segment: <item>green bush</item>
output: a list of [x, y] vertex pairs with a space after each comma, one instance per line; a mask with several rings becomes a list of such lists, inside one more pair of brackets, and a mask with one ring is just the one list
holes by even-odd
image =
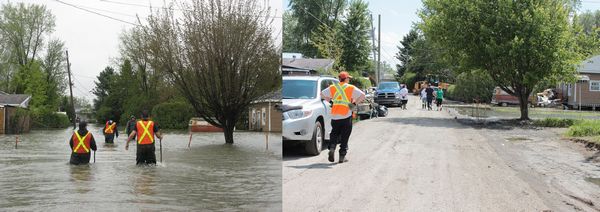
[[41, 112], [43, 113], [36, 114], [32, 114], [32, 128], [65, 128], [70, 126], [71, 124], [67, 115], [65, 114], [58, 113], [54, 112]]
[[354, 77], [353, 79], [352, 77], [350, 84], [351, 84], [361, 89], [365, 89], [371, 87], [372, 87], [371, 81], [367, 78], [361, 77]]
[[485, 71], [477, 70], [466, 72], [459, 74], [456, 78], [455, 85], [451, 85], [448, 90], [446, 97], [450, 99], [459, 101], [468, 102], [473, 102], [473, 99], [478, 99], [482, 102], [490, 102], [495, 87], [495, 84], [489, 75]]
[[569, 127], [576, 123], [576, 120], [572, 119], [551, 118], [550, 118], [544, 118], [546, 119], [534, 120], [533, 124], [536, 126], [545, 127], [558, 127], [560, 128]]
[[161, 128], [170, 129], [186, 129], [191, 118], [194, 116], [195, 112], [193, 108], [189, 103], [182, 101], [174, 101], [170, 102], [167, 102], [156, 105], [152, 110], [152, 118]]
[[398, 81], [403, 84], [406, 84], [408, 89], [414, 88], [414, 85], [416, 81], [416, 78], [417, 74], [412, 72], [407, 72], [402, 75], [402, 76], [398, 78]]
[[566, 133], [569, 136], [575, 137], [596, 136], [600, 136], [600, 120], [582, 120], [575, 123], [575, 124], [570, 127]]

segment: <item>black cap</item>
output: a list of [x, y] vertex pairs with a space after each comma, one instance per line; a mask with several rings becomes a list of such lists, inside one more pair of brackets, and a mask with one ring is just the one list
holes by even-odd
[[147, 110], [143, 110], [141, 115], [142, 119], [146, 119], [149, 118], [149, 111]]

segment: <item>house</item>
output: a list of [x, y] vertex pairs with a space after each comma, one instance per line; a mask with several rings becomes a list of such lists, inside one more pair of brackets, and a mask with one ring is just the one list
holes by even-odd
[[268, 132], [282, 132], [282, 112], [275, 107], [282, 104], [281, 89], [268, 93], [260, 97], [256, 100], [252, 102], [249, 107], [248, 121], [250, 130]]
[[321, 59], [301, 58], [297, 58], [296, 55], [293, 55], [292, 58], [283, 58], [282, 67], [282, 75], [317, 75], [320, 73], [326, 73], [333, 69], [334, 61], [333, 59]]
[[31, 124], [30, 123], [30, 117], [26, 115], [24, 116], [18, 113], [18, 109], [21, 108], [27, 109], [32, 96], [28, 95], [22, 94], [7, 94], [1, 91], [0, 96], [0, 134], [18, 133], [25, 132], [29, 132]]
[[593, 109], [600, 108], [600, 55], [596, 55], [584, 61], [578, 69], [577, 82], [568, 84], [563, 82], [557, 89], [561, 91], [563, 98], [567, 98], [565, 102], [570, 108], [576, 108], [588, 107]]

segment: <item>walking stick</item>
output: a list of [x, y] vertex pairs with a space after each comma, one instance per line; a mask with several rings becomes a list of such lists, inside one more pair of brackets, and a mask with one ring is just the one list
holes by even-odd
[[160, 161], [162, 164], [162, 138], [159, 139], [160, 153]]
[[93, 151], [94, 164], [96, 160], [96, 158], [95, 160], [96, 156], [96, 151]]

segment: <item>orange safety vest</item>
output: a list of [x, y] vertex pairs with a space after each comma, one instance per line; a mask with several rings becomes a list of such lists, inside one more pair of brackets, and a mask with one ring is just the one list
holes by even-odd
[[114, 130], [116, 126], [116, 122], [113, 122], [110, 126], [108, 122], [106, 122], [105, 128], [104, 132], [107, 134], [111, 134], [114, 133]]
[[334, 115], [347, 115], [350, 110], [351, 99], [354, 88], [353, 86], [345, 83], [334, 83], [334, 84], [330, 86], [330, 93], [332, 97], [333, 104], [331, 110], [331, 114]]
[[154, 122], [152, 121], [138, 121], [136, 124], [136, 128], [137, 140], [138, 144], [150, 144], [154, 143], [154, 138], [155, 134], [154, 129]]
[[89, 153], [90, 151], [90, 146], [91, 136], [89, 131], [88, 130], [87, 134], [82, 137], [79, 135], [77, 131], [75, 131], [72, 137], [73, 142], [73, 146], [75, 146], [75, 148], [73, 148], [73, 152], [76, 153]]

